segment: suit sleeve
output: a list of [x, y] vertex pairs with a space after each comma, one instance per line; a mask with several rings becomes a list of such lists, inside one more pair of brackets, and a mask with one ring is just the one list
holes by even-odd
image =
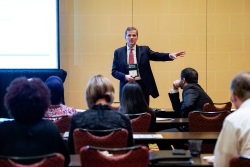
[[148, 51], [149, 59], [153, 61], [172, 61], [174, 60], [169, 57], [169, 53], [163, 53], [152, 51], [147, 45], [146, 47]]
[[115, 50], [114, 55], [112, 67], [112, 73], [111, 73], [113, 77], [119, 80], [125, 80], [125, 75], [122, 71], [121, 73], [120, 65], [118, 65], [122, 62], [119, 61], [119, 55], [117, 50]]
[[190, 89], [186, 90], [186, 91], [183, 96], [183, 100], [181, 108], [182, 113], [183, 117], [188, 117], [189, 112], [193, 111], [195, 110], [195, 106], [198, 98], [199, 98], [199, 91], [198, 93], [197, 89], [193, 88], [195, 89]]
[[170, 93], [168, 94], [172, 105], [172, 107], [175, 112], [178, 116], [182, 116], [181, 105], [180, 99], [179, 96], [179, 92], [177, 93], [171, 93], [173, 94]]

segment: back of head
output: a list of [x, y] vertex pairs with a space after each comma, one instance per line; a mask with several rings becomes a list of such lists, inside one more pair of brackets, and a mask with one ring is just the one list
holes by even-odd
[[129, 82], [123, 87], [122, 94], [120, 110], [121, 111], [124, 113], [133, 114], [139, 113], [146, 112], [150, 109], [149, 108], [147, 104], [141, 88], [139, 84], [135, 82]]
[[50, 89], [51, 95], [51, 103], [52, 105], [56, 105], [62, 103], [63, 103], [64, 90], [63, 85], [63, 81], [57, 76], [52, 76], [48, 78], [45, 82], [49, 89]]
[[182, 70], [181, 75], [181, 79], [185, 78], [185, 80], [188, 84], [193, 83], [198, 83], [198, 73], [195, 69], [191, 68], [186, 68]]
[[7, 89], [7, 92], [4, 98], [5, 104], [5, 106], [10, 113], [13, 118], [17, 121], [25, 123], [30, 123], [35, 122], [41, 119], [42, 119], [50, 104], [50, 94], [49, 90], [42, 80], [38, 78], [36, 78], [28, 79], [24, 77], [20, 77], [13, 80], [10, 85]]
[[107, 103], [111, 104], [113, 102], [114, 98], [114, 88], [110, 80], [105, 77], [101, 75], [95, 75], [88, 81], [86, 89], [86, 101], [89, 108], [91, 108], [97, 101], [98, 100], [104, 98], [107, 102]]
[[230, 88], [233, 93], [234, 91], [234, 93], [242, 102], [248, 99], [249, 97], [250, 99], [250, 72], [244, 72], [237, 74], [233, 79], [231, 83], [231, 84]]

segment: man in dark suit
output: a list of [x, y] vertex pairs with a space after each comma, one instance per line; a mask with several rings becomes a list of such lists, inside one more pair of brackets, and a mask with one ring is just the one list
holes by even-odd
[[[182, 70], [180, 80], [175, 80], [173, 83], [173, 88], [169, 93], [169, 97], [171, 101], [173, 109], [178, 116], [184, 117], [188, 117], [188, 115], [190, 111], [202, 111], [203, 109], [203, 105], [206, 103], [212, 103], [212, 100], [202, 88], [198, 83], [198, 74], [196, 70], [192, 68], [186, 68]], [[182, 96], [183, 101], [181, 103], [180, 101], [178, 88], [179, 88], [183, 89]]]
[[134, 27], [128, 27], [125, 32], [126, 46], [119, 48], [114, 51], [114, 56], [112, 68], [112, 76], [120, 81], [120, 100], [122, 96], [122, 89], [127, 82], [137, 82], [141, 87], [146, 100], [149, 105], [149, 94], [154, 98], [158, 97], [159, 95], [158, 91], [152, 71], [150, 65], [150, 60], [157, 61], [170, 61], [174, 60], [177, 56], [183, 56], [186, 52], [168, 53], [161, 53], [152, 51], [148, 46], [140, 46], [136, 45], [138, 37], [138, 30]]

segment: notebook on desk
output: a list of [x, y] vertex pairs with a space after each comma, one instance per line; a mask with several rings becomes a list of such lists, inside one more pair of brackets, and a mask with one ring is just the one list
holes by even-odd
[[165, 163], [172, 164], [170, 163], [177, 164], [193, 164], [192, 157], [189, 150], [185, 150], [185, 154], [181, 155], [175, 155], [169, 150], [160, 150], [162, 151], [158, 151], [150, 152], [149, 155], [149, 159], [151, 163]]

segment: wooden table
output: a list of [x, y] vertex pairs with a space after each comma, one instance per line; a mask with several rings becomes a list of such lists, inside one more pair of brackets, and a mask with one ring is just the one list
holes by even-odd
[[[160, 140], [169, 141], [178, 141], [176, 140], [182, 141], [186, 141], [190, 139], [198, 140], [211, 141], [216, 141], [219, 135], [219, 132], [134, 132], [133, 136], [134, 136], [135, 141], [139, 142], [142, 141], [142, 142], [149, 141], [162, 141]], [[161, 134], [162, 138], [156, 136], [160, 136]], [[138, 138], [138, 135], [142, 135], [140, 136]], [[149, 134], [150, 135], [152, 136], [150, 138]], [[146, 136], [147, 134], [148, 136]]]
[[[187, 143], [189, 139], [198, 140], [203, 140], [203, 143], [208, 143], [212, 144], [216, 143], [217, 139], [219, 135], [219, 132], [134, 132], [133, 136], [136, 144], [156, 143], [163, 143], [163, 145], [166, 143], [168, 143], [169, 147], [171, 144]], [[66, 132], [64, 137], [64, 134], [60, 134], [63, 136], [64, 140], [67, 140], [68, 136], [68, 132]]]
[[188, 128], [189, 120], [188, 118], [157, 118], [159, 117], [156, 118], [155, 131], [167, 130], [165, 129], [175, 128], [185, 126], [187, 126]]
[[[208, 156], [208, 155], [210, 156], [211, 154], [201, 154], [201, 156], [199, 157], [194, 157], [192, 158], [194, 162], [193, 164], [183, 165], [179, 165], [182, 167], [187, 167], [185, 166], [189, 167], [191, 166], [198, 167], [213, 167], [213, 165], [211, 164], [209, 164], [204, 160], [203, 159], [204, 156]], [[70, 167], [81, 167], [80, 157], [79, 154], [73, 154], [75, 155], [70, 155], [71, 160], [69, 166]], [[172, 165], [167, 165], [151, 164], [148, 166], [152, 167], [156, 167], [160, 166], [162, 167], [164, 166], [169, 167]]]
[[189, 142], [187, 141], [192, 139], [195, 140], [203, 140], [203, 144], [215, 144], [219, 135], [219, 132], [136, 132], [133, 134], [136, 145], [137, 144], [140, 144], [157, 143], [158, 146], [160, 150], [172, 149], [171, 148], [170, 146], [173, 145], [177, 147], [177, 148], [181, 148]]
[[[166, 150], [171, 149], [171, 145], [173, 145], [177, 148], [185, 148], [188, 142], [188, 140], [203, 140], [203, 144], [215, 144], [219, 135], [219, 132], [134, 132], [133, 136], [135, 141], [135, 144], [143, 144], [156, 143], [158, 146], [160, 150]], [[68, 136], [66, 135], [67, 136], [63, 136], [64, 140], [67, 140]]]
[[155, 112], [156, 117], [171, 118], [176, 118], [181, 117], [177, 115], [172, 108], [163, 109], [153, 108], [152, 107], [154, 114]]

